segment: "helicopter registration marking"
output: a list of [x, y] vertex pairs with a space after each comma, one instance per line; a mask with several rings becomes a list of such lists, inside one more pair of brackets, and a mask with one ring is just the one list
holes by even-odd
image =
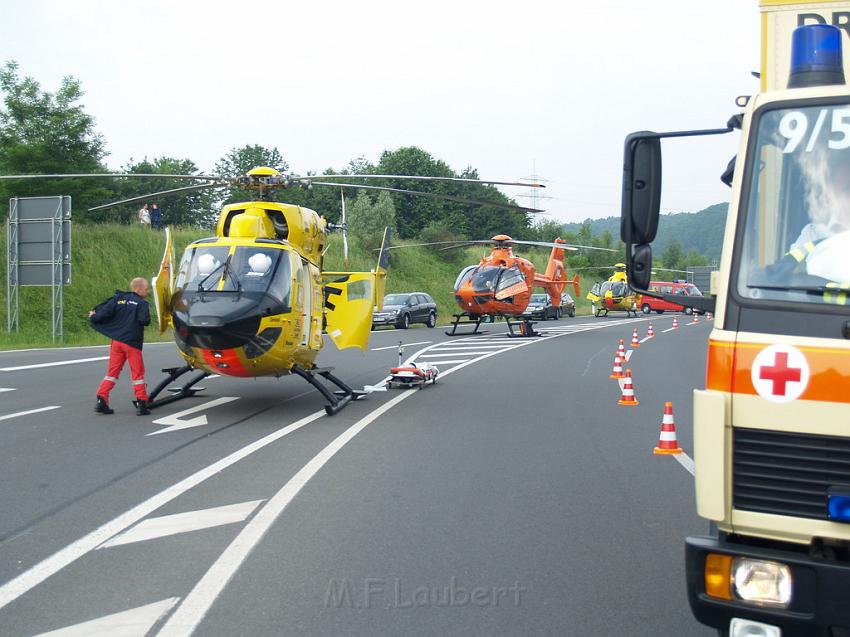
[[146, 434], [148, 436], [171, 432], [194, 427], [207, 425], [209, 423], [205, 414], [186, 420], [181, 420], [181, 417], [216, 407], [216, 406], [238, 400], [238, 397], [228, 397], [224, 396], [213, 400], [153, 421], [153, 424], [169, 425], [162, 429]]

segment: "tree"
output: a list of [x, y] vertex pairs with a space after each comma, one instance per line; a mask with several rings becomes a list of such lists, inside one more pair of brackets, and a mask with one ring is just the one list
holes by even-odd
[[[162, 211], [164, 225], [210, 225], [210, 221], [216, 217], [212, 208], [216, 194], [209, 191], [199, 191], [182, 194], [154, 197], [150, 197], [147, 203], [157, 204]], [[135, 164], [131, 158], [129, 165], [122, 167], [121, 172], [144, 174], [194, 174], [198, 172], [198, 168], [192, 160], [166, 157], [160, 157], [149, 161], [147, 158]], [[175, 189], [190, 185], [186, 181], [164, 178], [119, 180], [116, 187], [122, 199], [140, 196], [145, 194]], [[122, 219], [136, 221], [136, 212], [142, 203], [124, 205], [121, 210]]]
[[351, 204], [347, 206], [347, 224], [349, 233], [360, 241], [362, 245], [368, 249], [374, 249], [380, 247], [385, 227], [389, 226], [395, 230], [395, 208], [389, 192], [380, 192], [374, 203], [369, 195], [365, 192], [360, 192]]
[[682, 269], [682, 264], [684, 257], [684, 253], [681, 245], [677, 239], [674, 238], [669, 240], [661, 254], [661, 260], [664, 267], [674, 269]]
[[[80, 82], [71, 76], [64, 77], [57, 93], [44, 92], [32, 77], [19, 77], [17, 63], [9, 60], [0, 71], [0, 90], [3, 94], [4, 108], [0, 109], [0, 174], [34, 174], [106, 172], [101, 162], [106, 154], [103, 137], [95, 131], [94, 119], [78, 104], [83, 95]], [[55, 180], [11, 180], [0, 182], [0, 219], [8, 215], [8, 197], [71, 195], [76, 218], [87, 218], [86, 209], [90, 206], [108, 201], [112, 195], [112, 184], [107, 180], [81, 179], [59, 179]]]

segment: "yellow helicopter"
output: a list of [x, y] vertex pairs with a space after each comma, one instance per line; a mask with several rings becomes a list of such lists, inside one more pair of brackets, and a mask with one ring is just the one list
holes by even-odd
[[[166, 229], [165, 253], [151, 287], [161, 332], [173, 327], [175, 343], [186, 365], [163, 370], [168, 376], [148, 394], [151, 409], [202, 391], [195, 384], [210, 374], [244, 377], [298, 375], [315, 387], [327, 399], [326, 412], [331, 416], [365, 393], [351, 388], [332, 373], [332, 368], [320, 368], [315, 363], [326, 333], [338, 348], [367, 347], [374, 308], [382, 309], [388, 264], [389, 228], [385, 231], [376, 266], [371, 272], [331, 272], [322, 270], [329, 230], [342, 229], [346, 252], [344, 205], [340, 226], [331, 225], [309, 208], [269, 200], [271, 191], [300, 183], [346, 188], [383, 190], [535, 212], [533, 208], [386, 187], [327, 182], [327, 178], [402, 178], [408, 180], [457, 181], [529, 187], [529, 183], [499, 182], [471, 179], [407, 176], [328, 175], [303, 177], [283, 174], [271, 168], [257, 167], [243, 177], [232, 179], [218, 176], [111, 174], [72, 175], [76, 177], [145, 177], [205, 180], [205, 183], [131, 198], [89, 209], [99, 210], [175, 193], [234, 186], [255, 192], [255, 201], [225, 205], [219, 213], [215, 236], [191, 242], [177, 267], [170, 229]], [[196, 374], [180, 387], [168, 388], [178, 378], [195, 370]], [[65, 175], [0, 176], [4, 179], [69, 177]], [[171, 395], [157, 398], [167, 388]]]
[[625, 311], [627, 316], [636, 316], [641, 303], [641, 297], [634, 292], [629, 286], [626, 271], [626, 264], [617, 262], [614, 266], [614, 271], [607, 281], [595, 283], [585, 297], [591, 302], [592, 311], [596, 317], [607, 315], [609, 311]]

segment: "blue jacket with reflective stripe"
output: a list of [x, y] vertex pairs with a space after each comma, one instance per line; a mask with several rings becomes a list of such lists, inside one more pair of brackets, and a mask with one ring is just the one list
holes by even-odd
[[138, 349], [142, 349], [143, 343], [144, 327], [150, 323], [150, 312], [148, 302], [134, 292], [125, 292], [117, 289], [114, 296], [100, 304], [94, 309], [95, 313], [90, 319], [92, 326], [95, 330], [108, 337]]

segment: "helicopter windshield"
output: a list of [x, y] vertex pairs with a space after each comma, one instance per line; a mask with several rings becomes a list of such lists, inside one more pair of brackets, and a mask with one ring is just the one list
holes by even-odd
[[264, 294], [273, 298], [278, 304], [290, 306], [291, 278], [289, 259], [280, 257], [287, 251], [279, 249], [255, 246], [238, 246], [228, 260], [229, 246], [200, 246], [186, 250], [177, 280], [176, 286], [188, 292], [220, 293], [225, 292], [238, 292], [253, 296]]
[[510, 287], [517, 284], [522, 283], [526, 280], [518, 266], [512, 266], [503, 270], [496, 286], [497, 291], [505, 290]]
[[470, 265], [463, 269], [457, 278], [454, 286], [454, 290], [458, 291], [463, 285], [465, 283], [472, 278], [474, 272], [478, 266], [474, 265]]
[[621, 281], [607, 281], [602, 284], [600, 292], [603, 296], [609, 289], [614, 297], [627, 295], [629, 290], [627, 284]]
[[472, 287], [474, 292], [480, 293], [493, 292], [496, 286], [496, 282], [502, 268], [498, 266], [480, 266], [474, 273], [472, 277]]

